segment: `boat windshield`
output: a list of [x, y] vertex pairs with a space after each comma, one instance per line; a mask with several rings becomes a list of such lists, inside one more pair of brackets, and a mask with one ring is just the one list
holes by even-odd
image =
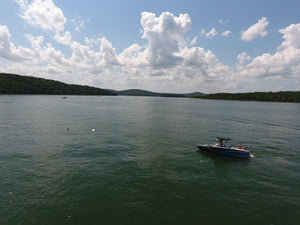
[[230, 148], [230, 146], [227, 142], [227, 140], [231, 140], [227, 138], [223, 138], [217, 137], [216, 141], [217, 141], [219, 146], [221, 147], [225, 147]]

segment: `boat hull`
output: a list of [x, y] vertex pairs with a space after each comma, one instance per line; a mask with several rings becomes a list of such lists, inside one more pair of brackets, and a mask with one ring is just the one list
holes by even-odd
[[245, 158], [249, 158], [250, 156], [250, 152], [246, 150], [236, 148], [232, 148], [220, 147], [208, 145], [197, 145], [197, 146], [199, 150], [213, 153], [221, 155], [234, 157]]

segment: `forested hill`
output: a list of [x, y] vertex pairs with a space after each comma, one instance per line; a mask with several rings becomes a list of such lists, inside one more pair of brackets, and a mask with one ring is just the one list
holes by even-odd
[[61, 95], [117, 95], [140, 96], [149, 96], [172, 97], [189, 97], [205, 99], [231, 100], [250, 101], [291, 102], [300, 103], [300, 91], [265, 92], [236, 93], [227, 93], [205, 94], [197, 92], [186, 94], [164, 93], [158, 93], [137, 89], [133, 89], [122, 91], [109, 90], [87, 86], [68, 84], [62, 82], [40, 78], [18, 75], [14, 74], [0, 73], [0, 94], [38, 94]]
[[203, 93], [197, 92], [189, 93], [185, 94], [171, 93], [164, 93], [152, 92], [144, 90], [138, 89], [128, 89], [130, 90], [119, 91], [115, 91], [118, 95], [133, 96], [146, 96], [163, 97], [177, 97], [181, 98], [190, 97], [199, 96], [203, 95]]
[[40, 78], [31, 77], [12, 74], [0, 73], [0, 94], [38, 94], [61, 95], [116, 95], [116, 93], [112, 91], [93, 87], [77, 85], [70, 84], [66, 84], [62, 82]]
[[197, 96], [197, 98], [206, 99], [227, 100], [251, 101], [258, 101], [279, 102], [287, 102], [300, 103], [300, 91], [282, 91], [280, 92], [260, 92], [240, 93], [234, 93], [236, 94], [229, 93], [225, 93], [209, 94], [201, 96]]

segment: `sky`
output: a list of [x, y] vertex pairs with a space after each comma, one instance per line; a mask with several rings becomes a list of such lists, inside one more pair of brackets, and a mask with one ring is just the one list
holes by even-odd
[[141, 89], [158, 92], [187, 93], [198, 91], [203, 93], [273, 91], [300, 91], [300, 0], [206, 0], [154, 0], [150, 1], [138, 0], [84, 0], [0, 0], [0, 73], [13, 73], [62, 81], [66, 83], [86, 85], [116, 90]]

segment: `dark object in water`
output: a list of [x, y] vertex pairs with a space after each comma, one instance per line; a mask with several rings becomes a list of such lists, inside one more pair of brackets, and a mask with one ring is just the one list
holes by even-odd
[[197, 145], [198, 149], [203, 151], [210, 152], [221, 155], [228, 156], [236, 157], [249, 158], [251, 157], [251, 155], [247, 148], [244, 149], [240, 148], [232, 147], [226, 142], [231, 139], [225, 138], [221, 138], [217, 137], [217, 143], [213, 145], [201, 144], [199, 144]]

